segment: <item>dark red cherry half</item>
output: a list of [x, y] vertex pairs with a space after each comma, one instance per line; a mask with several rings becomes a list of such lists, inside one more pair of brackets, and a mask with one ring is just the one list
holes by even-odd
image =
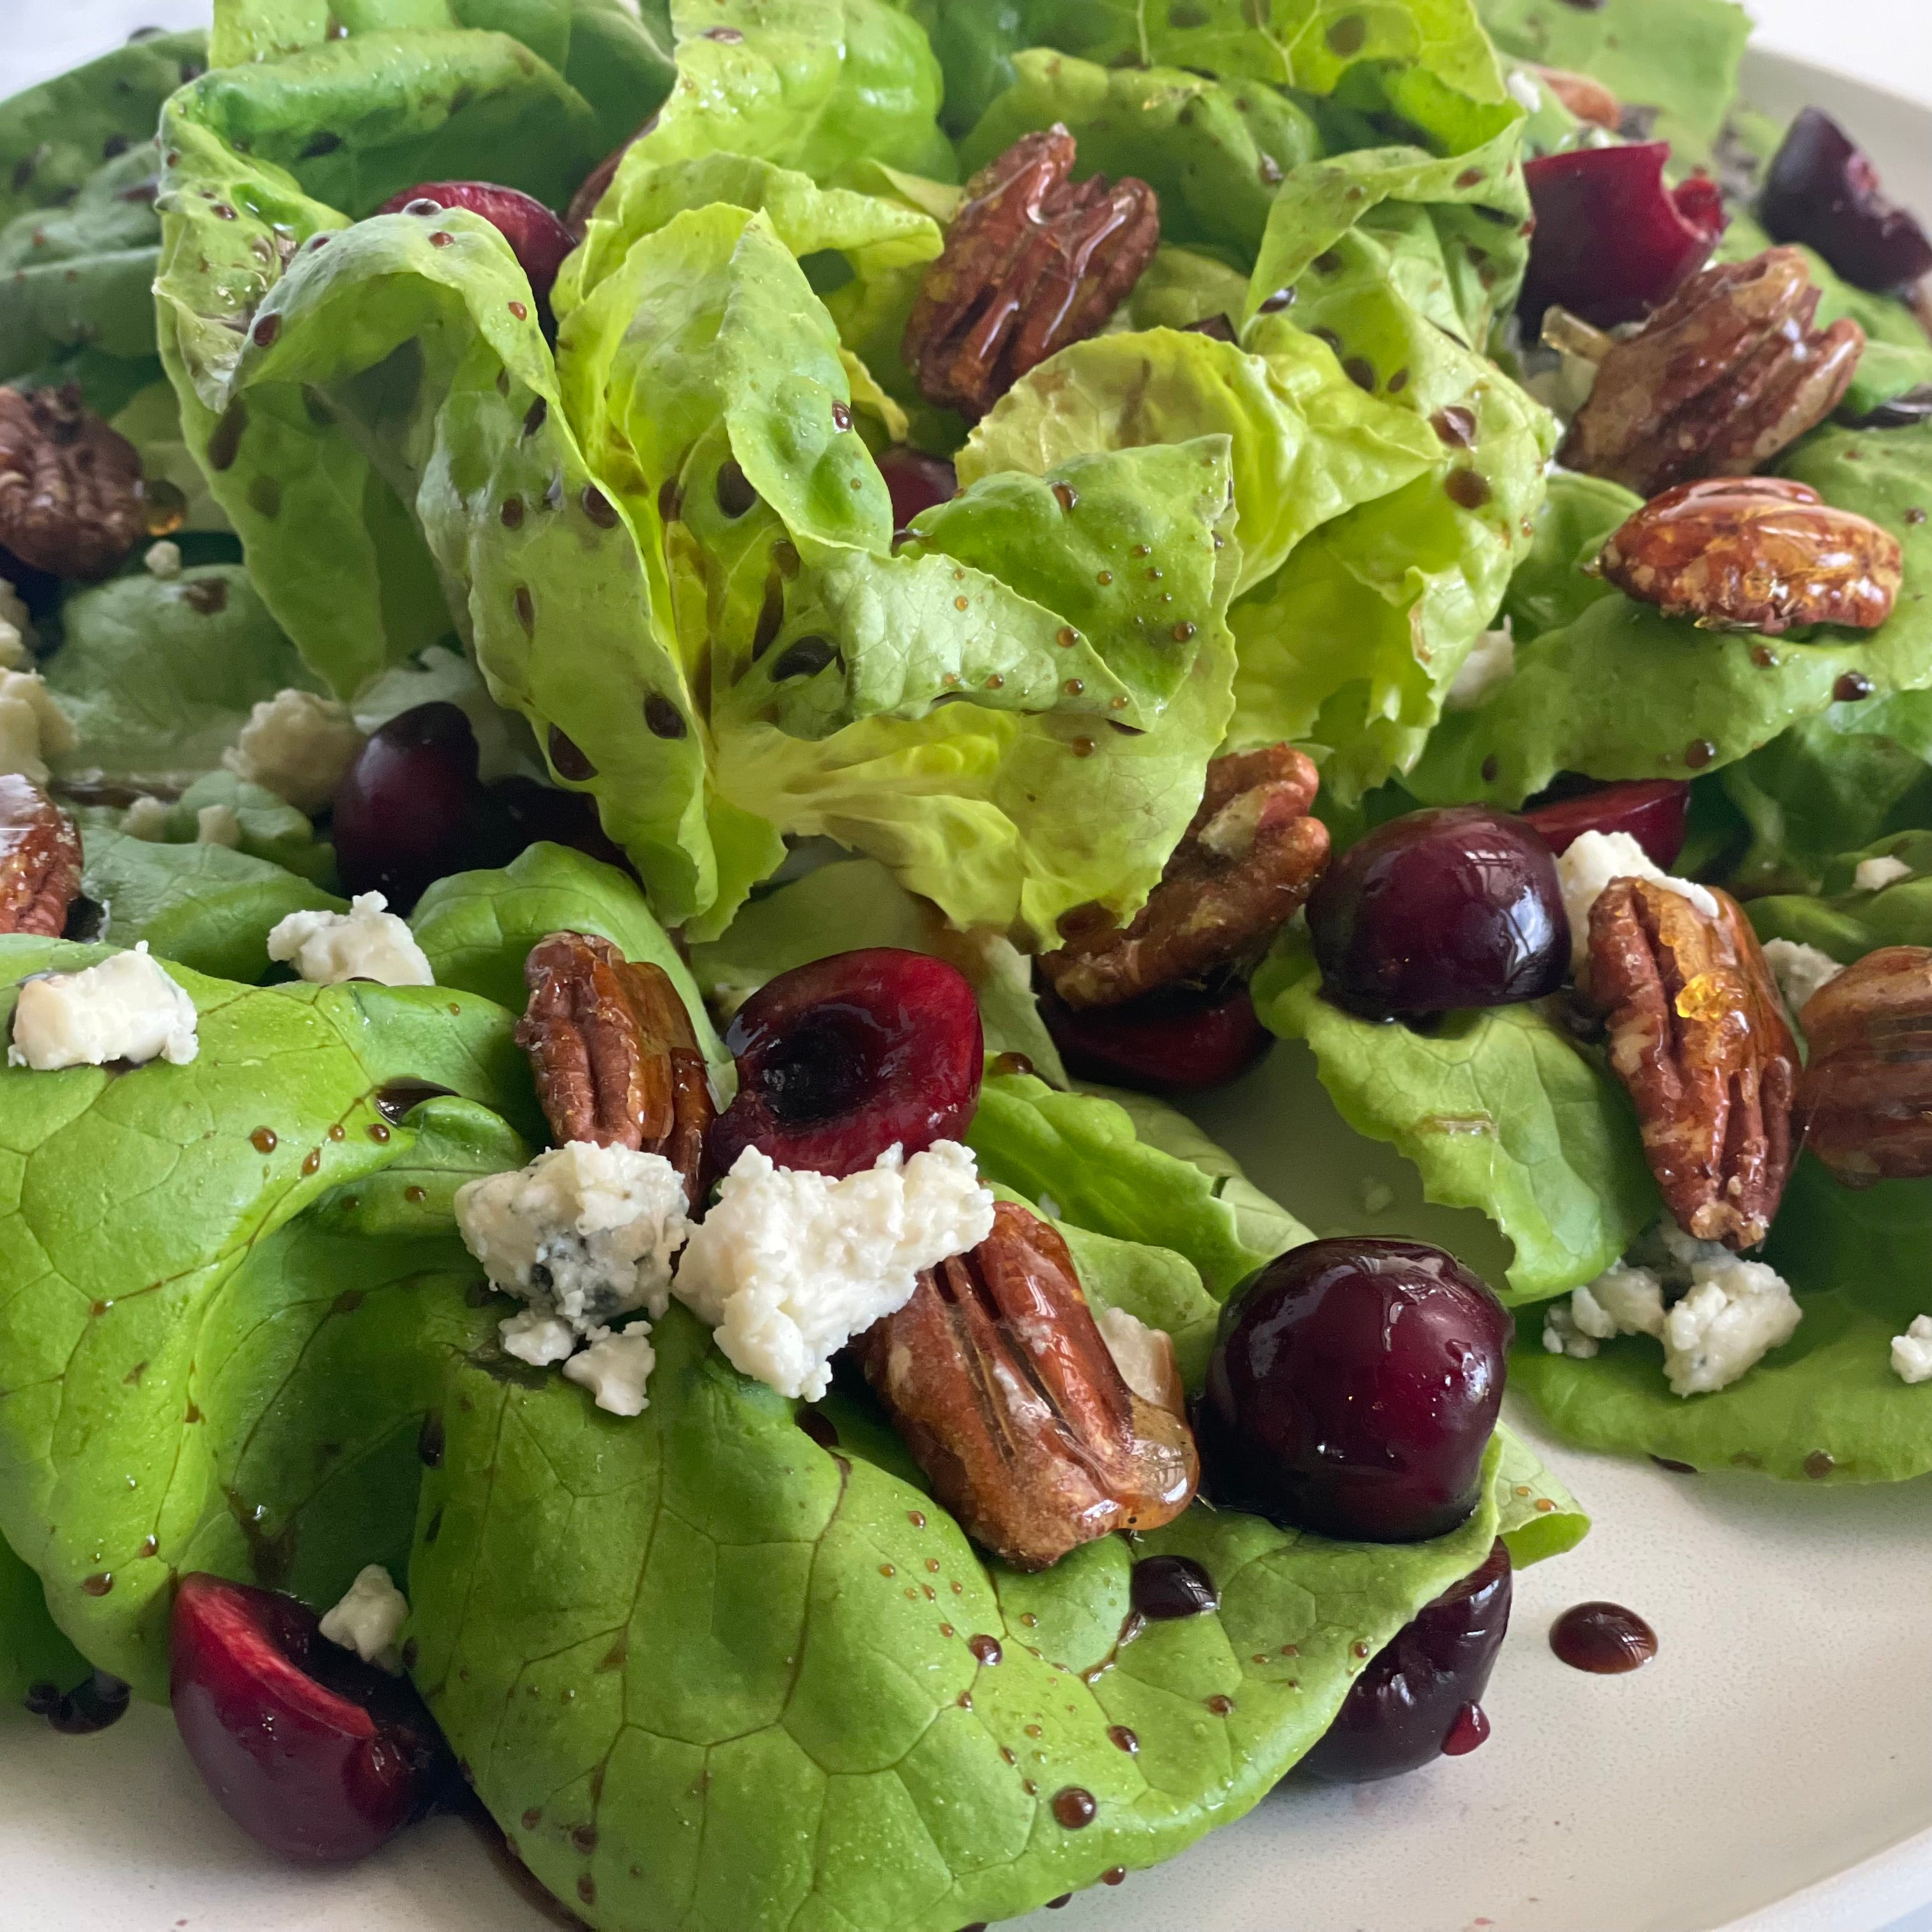
[[894, 530], [905, 530], [922, 512], [950, 500], [958, 493], [954, 466], [950, 462], [902, 446], [894, 446], [880, 454], [877, 464], [887, 487], [892, 504]]
[[1559, 855], [1586, 832], [1625, 832], [1634, 837], [1652, 861], [1666, 872], [1672, 869], [1684, 844], [1691, 788], [1684, 781], [1634, 781], [1596, 786], [1527, 808], [1521, 816], [1540, 833], [1552, 854]]
[[380, 214], [430, 214], [437, 208], [461, 208], [482, 217], [504, 236], [539, 302], [546, 304], [562, 260], [576, 245], [574, 236], [550, 209], [523, 191], [488, 182], [460, 181], [422, 183], [391, 198], [376, 212]]
[[1478, 806], [1425, 808], [1384, 822], [1333, 860], [1306, 904], [1309, 928], [1325, 993], [1348, 1010], [1377, 1018], [1520, 1003], [1556, 991], [1568, 971], [1570, 938], [1552, 854], [1538, 831], [1520, 817]]
[[777, 976], [748, 1000], [732, 1020], [725, 1043], [736, 1058], [740, 1088], [730, 1107], [713, 1122], [708, 1144], [712, 1169], [725, 1174], [747, 1146], [756, 1146], [778, 1166], [842, 1176], [868, 1168], [896, 1143], [908, 1158], [940, 1140], [961, 1138], [976, 1107], [984, 1056], [981, 1020], [971, 985], [955, 968], [923, 954], [890, 947], [839, 953]]
[[1804, 244], [1815, 249], [1840, 275], [1861, 287], [1880, 292], [1904, 287], [1932, 273], [1932, 242], [1916, 218], [1886, 197], [1874, 165], [1834, 119], [1816, 108], [1807, 108], [1795, 119], [1769, 169], [1759, 204], [1760, 217], [1774, 241]]
[[1448, 1750], [1460, 1756], [1488, 1735], [1480, 1706], [1507, 1630], [1512, 1602], [1511, 1567], [1507, 1546], [1498, 1538], [1481, 1567], [1424, 1607], [1357, 1676], [1329, 1730], [1302, 1761], [1298, 1768], [1324, 1781], [1365, 1782], [1417, 1770]]
[[1318, 1240], [1288, 1251], [1251, 1276], [1224, 1310], [1196, 1420], [1207, 1486], [1216, 1501], [1250, 1508], [1280, 1523], [1342, 1538], [1398, 1544], [1438, 1536], [1464, 1521], [1478, 1496], [1482, 1462], [1500, 1408], [1514, 1322], [1484, 1282], [1442, 1250], [1405, 1240], [1347, 1238]]
[[1536, 221], [1520, 308], [1532, 338], [1546, 308], [1558, 304], [1600, 328], [1640, 319], [1706, 262], [1729, 223], [1717, 185], [1706, 176], [1695, 174], [1674, 190], [1663, 178], [1670, 144], [1659, 142], [1565, 152], [1528, 160], [1523, 166]]
[[194, 1573], [178, 1582], [171, 1628], [171, 1700], [176, 1724], [190, 1755], [228, 1816], [257, 1841], [286, 1858], [310, 1864], [346, 1862], [374, 1850], [411, 1820], [454, 1798], [460, 1779], [441, 1733], [406, 1678], [394, 1678], [322, 1638], [316, 1613], [293, 1597]]
[[1114, 1006], [1076, 1010], [1065, 1004], [1040, 975], [1035, 978], [1041, 1015], [1070, 1073], [1077, 1078], [1153, 1091], [1205, 1089], [1224, 1084], [1248, 1070], [1266, 1050], [1273, 1039], [1258, 1018], [1246, 984], [1238, 977], [1213, 986], [1166, 988]]

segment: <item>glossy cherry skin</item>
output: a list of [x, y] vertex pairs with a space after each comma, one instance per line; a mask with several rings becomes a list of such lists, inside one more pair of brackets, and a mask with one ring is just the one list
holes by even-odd
[[1507, 1546], [1498, 1538], [1480, 1568], [1424, 1607], [1357, 1676], [1329, 1730], [1298, 1768], [1324, 1781], [1366, 1782], [1418, 1769], [1442, 1754], [1466, 1712], [1479, 1708], [1508, 1628], [1512, 1601], [1511, 1567]]
[[958, 483], [952, 463], [903, 446], [895, 446], [880, 454], [877, 464], [890, 494], [895, 530], [908, 530], [916, 517], [930, 508], [948, 501], [958, 494]]
[[1326, 992], [1339, 1005], [1376, 1018], [1506, 1004], [1537, 998], [1558, 989], [1568, 968], [1570, 935], [1552, 854], [1538, 832], [1520, 818], [1476, 805], [1424, 808], [1385, 822], [1333, 860], [1307, 904], [1308, 924]]
[[1568, 152], [1528, 160], [1523, 167], [1536, 223], [1520, 306], [1532, 339], [1546, 308], [1556, 304], [1601, 328], [1640, 319], [1706, 262], [1728, 224], [1718, 188], [1708, 177], [1694, 174], [1675, 190], [1666, 186], [1663, 176], [1670, 144], [1658, 142]]
[[478, 778], [478, 750], [469, 719], [457, 705], [439, 700], [413, 708], [388, 721], [372, 734], [339, 783], [332, 803], [332, 833], [341, 880], [350, 894], [379, 890], [387, 896], [392, 911], [406, 913], [432, 881], [452, 872], [505, 864], [518, 848], [510, 813]]
[[1196, 1422], [1209, 1490], [1216, 1501], [1250, 1508], [1282, 1524], [1352, 1540], [1400, 1544], [1438, 1536], [1465, 1520], [1478, 1496], [1483, 1457], [1500, 1408], [1514, 1322], [1484, 1283], [1442, 1250], [1399, 1240], [1345, 1238], [1315, 1241], [1286, 1252], [1249, 1278], [1223, 1311]]
[[1882, 291], [1904, 287], [1932, 272], [1932, 242], [1916, 218], [1886, 197], [1871, 162], [1835, 121], [1816, 108], [1807, 108], [1796, 118], [1769, 169], [1759, 203], [1760, 218], [1774, 241], [1810, 245], [1844, 278], [1868, 290]]
[[1586, 832], [1625, 832], [1634, 837], [1653, 862], [1667, 873], [1672, 868], [1685, 842], [1691, 787], [1685, 782], [1659, 780], [1616, 783], [1598, 786], [1525, 810], [1521, 816], [1540, 833], [1553, 854], [1559, 856]]
[[869, 1167], [895, 1143], [908, 1158], [940, 1140], [961, 1138], [976, 1107], [983, 1063], [982, 1029], [972, 986], [953, 967], [922, 953], [878, 947], [836, 955], [780, 974], [752, 996], [733, 1018], [725, 1042], [736, 1061], [740, 1088], [730, 1107], [713, 1122], [707, 1146], [713, 1172], [727, 1173], [745, 1147], [755, 1145], [778, 1166], [843, 1176]]
[[538, 302], [546, 304], [561, 264], [576, 244], [575, 237], [550, 209], [522, 191], [488, 182], [464, 181], [422, 183], [384, 202], [378, 214], [424, 213], [424, 202], [445, 208], [461, 208], [481, 216], [504, 235]]
[[460, 1780], [446, 1742], [412, 1687], [322, 1639], [316, 1614], [293, 1597], [195, 1573], [179, 1580], [170, 1630], [171, 1706], [188, 1751], [225, 1811], [250, 1836], [287, 1859], [308, 1864], [344, 1863], [373, 1852], [407, 1822], [452, 1798]]
[[1043, 980], [1036, 982], [1040, 1013], [1070, 1073], [1076, 1078], [1150, 1091], [1198, 1090], [1218, 1086], [1237, 1077], [1258, 1060], [1274, 1038], [1258, 1020], [1246, 984], [1238, 979], [1222, 987], [1165, 988], [1113, 1007], [1074, 1010], [1060, 1000]]

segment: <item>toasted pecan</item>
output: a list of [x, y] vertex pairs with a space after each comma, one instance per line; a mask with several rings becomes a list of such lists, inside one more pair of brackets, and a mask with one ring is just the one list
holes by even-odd
[[1869, 952], [1820, 988], [1805, 1004], [1801, 1016], [1810, 1056], [1798, 1082], [1795, 1119], [1800, 1138], [1843, 1184], [1860, 1187], [1880, 1180], [1932, 1176], [1932, 948], [1894, 945]]
[[20, 775], [0, 775], [0, 933], [58, 937], [64, 932], [69, 911], [79, 894], [82, 854], [80, 838], [74, 822], [41, 789]]
[[124, 561], [145, 533], [142, 464], [134, 447], [82, 404], [77, 386], [27, 392], [0, 387], [0, 545], [33, 568], [69, 579], [95, 580], [110, 575]]

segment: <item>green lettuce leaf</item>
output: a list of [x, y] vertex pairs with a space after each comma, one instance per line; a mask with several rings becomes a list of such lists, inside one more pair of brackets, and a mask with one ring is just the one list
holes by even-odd
[[[1775, 894], [1750, 899], [1746, 908], [1761, 940], [1780, 938], [1815, 946], [1847, 965], [1880, 946], [1932, 944], [1932, 831], [1917, 830], [1896, 833], [1828, 862], [1823, 868], [1820, 896]], [[1855, 884], [1856, 868], [1865, 860], [1894, 858], [1911, 868], [1911, 874], [1874, 891], [1859, 890]]]
[[1510, 620], [1517, 641], [1523, 643], [1575, 621], [1591, 605], [1616, 593], [1601, 577], [1588, 573], [1610, 535], [1642, 505], [1642, 500], [1614, 482], [1562, 470], [1552, 472], [1542, 504], [1535, 516], [1535, 533], [1510, 578], [1500, 614]]
[[219, 766], [222, 749], [232, 744], [254, 704], [288, 687], [314, 688], [314, 681], [262, 601], [249, 573], [236, 566], [215, 565], [189, 569], [170, 580], [138, 572], [71, 595], [62, 607], [62, 642], [43, 665], [46, 682], [79, 733], [79, 745], [61, 760], [62, 776], [166, 790], [181, 787]]
[[1348, 1125], [1368, 1138], [1390, 1142], [1419, 1169], [1429, 1200], [1480, 1210], [1514, 1244], [1505, 1300], [1538, 1301], [1588, 1281], [1618, 1258], [1659, 1210], [1629, 1104], [1614, 1078], [1535, 1005], [1517, 1005], [1453, 1013], [1430, 1031], [1359, 1019], [1324, 1000], [1305, 937], [1292, 934], [1278, 945], [1253, 982], [1257, 1011], [1274, 1032], [1309, 1042], [1324, 1085]]
[[1664, 1381], [1657, 1343], [1645, 1336], [1604, 1342], [1597, 1358], [1582, 1361], [1542, 1352], [1536, 1333], [1525, 1328], [1510, 1363], [1510, 1388], [1528, 1396], [1563, 1439], [1588, 1448], [1656, 1456], [1701, 1468], [1736, 1467], [1808, 1482], [1901, 1480], [1932, 1471], [1932, 1403], [1925, 1386], [1908, 1386], [1890, 1368], [1890, 1340], [1932, 1306], [1932, 1181], [1884, 1181], [1860, 1192], [1844, 1189], [1809, 1155], [1797, 1167], [1763, 1258], [1789, 1280], [1804, 1312], [1795, 1336], [1730, 1386], [1711, 1394], [1679, 1398]]
[[1246, 275], [1212, 256], [1162, 244], [1123, 307], [1127, 325], [1136, 331], [1164, 328], [1184, 331], [1192, 323], [1218, 315], [1226, 316], [1231, 326], [1238, 326], [1246, 308]]
[[1531, 1446], [1506, 1424], [1498, 1423], [1496, 1436], [1500, 1452], [1496, 1486], [1499, 1513], [1498, 1534], [1509, 1547], [1513, 1568], [1518, 1569], [1565, 1553], [1581, 1541], [1589, 1529], [1589, 1518], [1564, 1485], [1547, 1469]]
[[[385, 1404], [399, 1383], [418, 1388], [445, 1336], [472, 1334], [481, 1319], [462, 1293], [475, 1273], [448, 1232], [413, 1246], [364, 1242], [290, 1225], [322, 1192], [358, 1181], [413, 1148], [413, 1129], [385, 1118], [376, 1099], [394, 1081], [425, 1082], [487, 1104], [523, 1128], [539, 1126], [526, 1070], [502, 1009], [437, 988], [239, 987], [174, 968], [199, 1010], [200, 1054], [186, 1066], [154, 1063], [131, 1072], [0, 1070], [0, 1105], [9, 1148], [0, 1180], [0, 1527], [44, 1580], [54, 1617], [88, 1657], [149, 1695], [164, 1694], [169, 1586], [179, 1570], [214, 1566], [326, 1597], [376, 1552], [365, 1547], [376, 1514], [391, 1550], [413, 1493], [415, 1426]], [[0, 1031], [10, 1028], [13, 986], [31, 973], [90, 964], [104, 950], [16, 938], [0, 940]]]
[[[107, 409], [112, 427], [132, 443], [140, 457], [143, 476], [151, 490], [158, 480], [171, 485], [181, 494], [183, 508], [182, 530], [190, 534], [230, 531], [232, 526], [208, 489], [206, 479], [186, 441], [179, 404], [157, 357], [152, 363], [128, 366], [152, 370], [152, 380], [146, 380], [118, 406]], [[145, 292], [151, 322], [154, 308], [152, 285]], [[89, 400], [98, 410], [102, 406], [90, 392]]]
[[1906, 587], [1888, 622], [1871, 633], [1828, 629], [1772, 640], [1709, 633], [1618, 595], [1592, 602], [1572, 622], [1518, 648], [1514, 675], [1478, 708], [1444, 718], [1405, 783], [1426, 802], [1485, 799], [1514, 806], [1564, 770], [1604, 779], [1679, 776], [1724, 766], [1766, 744], [1794, 723], [1826, 711], [1841, 676], [1861, 674], [1878, 697], [1932, 686], [1932, 606], [1910, 587], [1932, 571], [1932, 527], [1911, 514], [1932, 506], [1932, 426], [1884, 431], [1816, 430], [1782, 460], [1781, 472], [1817, 488], [1828, 502], [1873, 518], [1902, 541]]
[[691, 1013], [699, 1043], [715, 1065], [731, 1064], [710, 1022], [690, 968], [655, 918], [636, 883], [620, 870], [567, 848], [541, 842], [528, 848], [506, 868], [458, 873], [434, 883], [411, 915], [415, 937], [430, 962], [437, 984], [478, 994], [514, 1012], [521, 1011], [528, 996], [523, 969], [529, 952], [544, 936], [560, 929], [593, 934], [610, 939], [630, 961], [656, 963], [668, 974]]
[[[1328, 1725], [1364, 1646], [1372, 1652], [1433, 1594], [1478, 1562], [1496, 1531], [1495, 1499], [1437, 1543], [1366, 1547], [1278, 1531], [1251, 1517], [1198, 1508], [1136, 1546], [1106, 1538], [1034, 1577], [988, 1566], [925, 1494], [847, 1438], [828, 1452], [793, 1425], [794, 1406], [734, 1374], [682, 1309], [658, 1325], [649, 1409], [620, 1424], [556, 1377], [534, 1386], [465, 1367], [454, 1383], [442, 1463], [425, 1476], [410, 1582], [418, 1648], [416, 1680], [520, 1856], [553, 1890], [616, 1922], [763, 1932], [812, 1924], [860, 1932], [955, 1932], [961, 1924], [1016, 1916], [1117, 1867], [1146, 1866], [1257, 1802]], [[1120, 1648], [1132, 1557], [1170, 1550], [1202, 1561], [1222, 1586], [1219, 1616], [1159, 1624]], [[1093, 1824], [1070, 1833], [1050, 1823], [1052, 1795], [1077, 1784], [1097, 1801]], [[980, 1665], [968, 1640], [999, 1640], [1003, 1661]], [[1137, 1755], [1108, 1741], [1110, 1725], [1135, 1732]]]
[[1299, 1221], [1247, 1186], [1232, 1160], [1168, 1114], [1172, 1126], [1145, 1131], [1165, 1111], [1157, 1102], [1139, 1102], [1131, 1114], [1118, 1097], [1054, 1090], [1032, 1075], [992, 1074], [982, 1084], [979, 1108], [966, 1138], [987, 1178], [1025, 1196], [1054, 1220], [1182, 1254], [1198, 1270], [1203, 1285], [1218, 1301], [1273, 1256], [1311, 1237]]
[[1599, 0], [1580, 8], [1570, 0], [1477, 0], [1483, 21], [1504, 56], [1590, 74], [1609, 87], [1626, 110], [1626, 125], [1637, 139], [1664, 139], [1672, 142], [1674, 172], [1712, 166], [1715, 145], [1737, 89], [1738, 68], [1751, 28], [1746, 10], [1732, 0]]
[[199, 837], [200, 812], [210, 806], [224, 806], [234, 813], [240, 831], [237, 850], [252, 858], [263, 860], [330, 890], [338, 884], [333, 845], [316, 836], [315, 825], [304, 813], [277, 795], [225, 770], [218, 770], [194, 781], [170, 808], [164, 836], [170, 842], [192, 842]]
[[300, 910], [346, 911], [346, 904], [304, 878], [238, 850], [199, 842], [154, 843], [92, 824], [85, 830], [82, 893], [104, 908], [97, 938], [122, 948], [146, 940], [152, 952], [206, 975], [242, 984], [256, 984], [270, 975], [266, 935], [280, 919]]
[[164, 101], [202, 71], [206, 62], [206, 36], [198, 30], [153, 35], [131, 41], [91, 62], [0, 101], [0, 224], [10, 224], [26, 211], [60, 208], [83, 190], [104, 162], [153, 137]]
[[68, 1690], [85, 1679], [90, 1667], [51, 1619], [39, 1575], [0, 1539], [0, 1700], [16, 1706], [31, 1688], [50, 1682]]

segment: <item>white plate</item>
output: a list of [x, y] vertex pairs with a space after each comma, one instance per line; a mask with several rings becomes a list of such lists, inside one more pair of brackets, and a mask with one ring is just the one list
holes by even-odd
[[[1481, 1752], [1388, 1785], [1330, 1792], [1292, 1787], [1168, 1866], [1026, 1922], [1032, 1932], [1869, 1932], [1932, 1900], [1931, 1480], [1888, 1489], [1799, 1490], [1736, 1476], [1674, 1477], [1642, 1466], [1553, 1450], [1550, 1458], [1595, 1512], [1596, 1529], [1578, 1552], [1519, 1577], [1514, 1630], [1486, 1701], [1496, 1733]], [[23, 1716], [0, 1716], [0, 1927], [66, 1932], [518, 1932], [548, 1922], [508, 1890], [460, 1824], [433, 1823], [344, 1874], [296, 1874], [255, 1852], [208, 1799], [162, 1712], [142, 1708], [98, 1738], [62, 1739]], [[1320, 1230], [1371, 1226], [1482, 1245], [1481, 1224], [1420, 1206], [1412, 1175], [1390, 1154], [1378, 1170], [1401, 1194], [1397, 1207], [1367, 1224], [1352, 1188], [1324, 1201], [1315, 1175], [1338, 1127], [1306, 1078], [1304, 1048], [1282, 1047], [1258, 1073], [1200, 1108], [1202, 1120]], [[1766, 108], [1788, 111], [1812, 99], [1840, 114], [1876, 156], [1894, 190], [1932, 210], [1932, 112], [1839, 76], [1756, 54], [1749, 89]], [[1634, 1677], [1598, 1680], [1558, 1665], [1544, 1640], [1556, 1612], [1592, 1596], [1625, 1601], [1652, 1621], [1661, 1638], [1657, 1661]], [[142, 16], [193, 17], [194, 0], [68, 0], [59, 30], [84, 11], [105, 23], [101, 45]], [[16, 85], [0, 53], [0, 92]]]

